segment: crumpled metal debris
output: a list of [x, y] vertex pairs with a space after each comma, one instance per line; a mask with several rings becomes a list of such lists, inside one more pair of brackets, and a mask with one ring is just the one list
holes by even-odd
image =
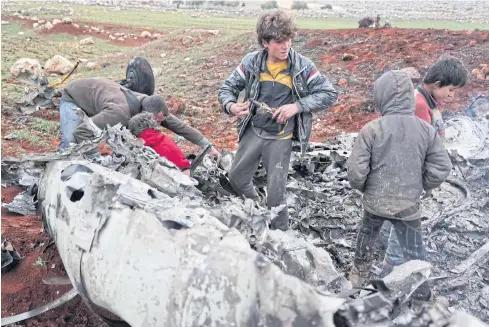
[[36, 210], [34, 200], [34, 195], [30, 191], [26, 191], [17, 195], [13, 200], [13, 201], [7, 204], [2, 204], [2, 207], [6, 208], [11, 212], [17, 213], [21, 215], [36, 215]]
[[[332, 315], [344, 300], [321, 295], [310, 285], [284, 273], [264, 256], [252, 250], [248, 242], [236, 229], [227, 227], [197, 203], [165, 194], [134, 178], [86, 161], [59, 161], [48, 164], [39, 185], [39, 202], [47, 228], [55, 240], [68, 275], [79, 292], [97, 304], [120, 316], [132, 326], [159, 326], [173, 324], [181, 326], [222, 325], [269, 325], [273, 322], [285, 324], [312, 322], [319, 326], [332, 326]], [[78, 183], [82, 195], [74, 199], [65, 192], [72, 189]], [[140, 198], [127, 203], [128, 194], [131, 199]], [[68, 168], [70, 173], [62, 175]], [[148, 308], [141, 312], [141, 306]]]
[[1, 238], [1, 273], [6, 272], [11, 270], [21, 259], [20, 255], [19, 254], [14, 248], [10, 242], [2, 235]]
[[[267, 243], [278, 239], [278, 246], [263, 244], [276, 256], [288, 253], [291, 265], [284, 268], [286, 274], [263, 255], [252, 250], [247, 240], [234, 228], [229, 228], [213, 215], [204, 203], [187, 198], [171, 197], [134, 178], [86, 161], [54, 161], [48, 165], [39, 184], [39, 203], [47, 229], [54, 238], [68, 275], [79, 293], [125, 320], [132, 326], [160, 326], [171, 322], [180, 326], [223, 325], [244, 325], [255, 326], [279, 324], [285, 326], [392, 326], [392, 312], [404, 304], [420, 281], [417, 277], [421, 268], [411, 262], [384, 279], [386, 286], [379, 292], [370, 293], [355, 300], [346, 299], [318, 291], [307, 283], [291, 275], [298, 266], [294, 261], [308, 260], [301, 267], [316, 268], [324, 282], [335, 280], [337, 275], [329, 256], [305, 241], [290, 244], [289, 234], [281, 231], [271, 231]], [[425, 322], [429, 320], [426, 315], [411, 313], [412, 317]], [[305, 269], [298, 277], [314, 281]], [[73, 197], [73, 190], [79, 190], [78, 196]], [[148, 309], [141, 312], [141, 305]], [[432, 326], [427, 323], [419, 326]]]
[[[340, 292], [348, 288], [343, 275], [351, 267], [358, 224], [361, 220], [361, 194], [351, 189], [346, 178], [346, 161], [356, 134], [345, 135], [324, 143], [311, 143], [303, 157], [293, 151], [290, 168], [287, 198], [292, 230], [273, 239], [274, 232], [268, 231], [268, 223], [272, 214], [261, 204], [234, 197], [229, 187], [227, 177], [235, 153], [225, 151], [219, 165], [209, 158], [205, 158], [194, 174], [194, 179], [184, 179], [171, 163], [156, 156], [150, 149], [137, 144], [137, 140], [119, 128], [109, 128], [101, 139], [114, 149], [112, 155], [103, 157], [87, 155], [89, 149], [96, 149], [100, 140], [70, 149], [64, 153], [48, 157], [3, 162], [2, 171], [19, 176], [27, 172], [36, 179], [46, 163], [51, 160], [82, 158], [97, 164], [150, 183], [147, 171], [153, 173], [155, 167], [164, 167], [155, 173], [162, 176], [153, 187], [159, 191], [143, 197], [124, 191], [125, 203], [138, 208], [151, 208], [154, 198], [165, 198], [168, 204], [159, 217], [171, 215], [173, 221], [167, 220], [166, 225], [181, 228], [191, 228], [201, 216], [209, 215], [218, 219], [222, 225], [237, 229], [253, 248], [266, 254], [273, 262], [279, 256], [278, 267], [318, 287], [323, 291]], [[464, 283], [460, 284], [449, 270], [461, 262], [482, 245], [487, 234], [487, 219], [489, 212], [489, 178], [487, 162], [474, 157], [467, 159], [458, 154], [451, 153], [455, 168], [450, 178], [421, 203], [424, 209], [423, 224], [429, 237], [427, 241], [428, 261], [433, 262], [432, 275], [445, 277], [434, 280], [433, 287], [435, 294], [444, 294], [454, 308], [466, 311], [485, 319], [489, 319], [488, 313], [472, 304], [479, 301], [481, 291], [488, 282], [489, 267], [474, 265], [463, 274]], [[331, 258], [326, 267], [336, 267], [335, 273], [325, 279], [321, 275], [321, 265], [312, 266], [312, 262], [318, 262], [326, 254]], [[266, 173], [260, 166], [253, 182], [261, 192], [266, 187]], [[186, 203], [186, 210], [171, 209], [174, 203]], [[302, 244], [303, 248], [290, 252], [289, 244]], [[283, 259], [282, 253], [288, 253], [289, 264]], [[309, 251], [310, 246], [323, 252]], [[409, 312], [403, 312], [400, 316], [407, 317]], [[436, 310], [428, 313], [435, 317]], [[486, 144], [480, 153], [485, 153]], [[199, 211], [198, 215], [187, 214]], [[314, 259], [308, 258], [312, 252]], [[422, 318], [418, 326], [423, 326]], [[418, 313], [411, 313], [416, 318]]]
[[480, 121], [484, 121], [484, 119], [487, 123], [489, 119], [489, 96], [478, 95], [473, 101], [464, 111], [464, 113], [471, 117], [473, 120]]
[[52, 109], [57, 108], [53, 101], [53, 96], [58, 93], [54, 88], [42, 85], [33, 89], [26, 86], [26, 93], [23, 98], [15, 102], [17, 108], [21, 114], [25, 115], [29, 115], [37, 111], [47, 109]]
[[464, 116], [458, 116], [450, 119], [446, 122], [445, 137], [444, 143], [447, 150], [453, 155], [456, 153], [460, 155], [465, 159], [472, 158], [480, 154], [485, 145], [489, 130], [488, 126], [482, 122], [472, 120], [470, 117]]
[[489, 240], [488, 242], [476, 251], [471, 254], [468, 258], [456, 267], [452, 269], [451, 268], [451, 272], [458, 273], [458, 274], [464, 272], [476, 263], [476, 262], [482, 265], [484, 265], [489, 259]]
[[310, 242], [308, 242], [297, 235], [297, 231], [288, 231], [287, 233], [277, 230], [270, 231], [267, 241], [259, 251], [264, 254], [274, 263], [286, 273], [296, 277], [314, 286], [324, 286], [321, 288], [326, 288], [331, 282], [340, 276], [334, 267], [333, 263], [329, 254], [324, 250], [315, 246]]

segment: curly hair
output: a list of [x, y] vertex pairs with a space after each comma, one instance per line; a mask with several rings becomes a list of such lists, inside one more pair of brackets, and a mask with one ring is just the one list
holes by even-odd
[[130, 119], [128, 123], [128, 127], [131, 133], [137, 137], [145, 130], [148, 129], [155, 129], [159, 126], [157, 122], [154, 118], [153, 114], [149, 112], [143, 112], [134, 116]]
[[279, 42], [290, 38], [294, 38], [296, 34], [297, 30], [295, 23], [293, 21], [292, 17], [282, 10], [274, 10], [263, 13], [259, 18], [256, 26], [257, 40], [259, 45], [263, 48], [263, 41], [269, 42], [272, 40]]

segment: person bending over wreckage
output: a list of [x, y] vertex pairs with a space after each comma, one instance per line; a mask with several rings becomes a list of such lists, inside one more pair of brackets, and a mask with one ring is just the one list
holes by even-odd
[[[208, 140], [198, 131], [168, 112], [168, 108], [163, 98], [158, 95], [149, 95], [134, 92], [113, 81], [103, 78], [85, 78], [70, 82], [63, 91], [60, 106], [61, 139], [59, 150], [66, 148], [71, 143], [77, 143], [97, 137], [97, 131], [101, 132], [107, 125], [113, 126], [119, 123], [126, 126], [131, 117], [142, 112], [148, 112], [154, 115], [155, 120], [168, 129], [195, 144], [203, 147], [209, 144]], [[208, 153], [212, 156], [219, 156], [219, 152], [213, 147]], [[90, 119], [82, 119], [79, 109]]]
[[[268, 12], [259, 17], [256, 28], [258, 43], [264, 49], [247, 54], [225, 82], [219, 91], [218, 97], [224, 112], [229, 115], [238, 117], [238, 129], [239, 147], [229, 175], [230, 183], [236, 193], [257, 200], [260, 198], [251, 181], [262, 159], [267, 173], [267, 206], [271, 208], [285, 203], [285, 190], [293, 139], [300, 140], [302, 150], [306, 147], [312, 128], [312, 113], [325, 110], [337, 101], [337, 93], [329, 81], [319, 73], [314, 64], [307, 58], [294, 51], [291, 47], [291, 42], [296, 32], [296, 28], [290, 16], [283, 11], [278, 10]], [[286, 206], [273, 221], [271, 229], [288, 230], [288, 212]], [[238, 94], [245, 89], [244, 103], [238, 103]]]
[[165, 157], [179, 168], [186, 174], [190, 175], [190, 169], [191, 164], [174, 141], [170, 138], [157, 130], [158, 123], [154, 118], [154, 114], [147, 112], [143, 112], [136, 115], [129, 120], [128, 127], [132, 134], [143, 140], [145, 145], [150, 147], [161, 156]]
[[[383, 117], [369, 123], [360, 130], [347, 163], [348, 170], [347, 174], [351, 187], [363, 192], [363, 219], [359, 228], [353, 267], [348, 277], [354, 286], [359, 287], [366, 281], [373, 262], [373, 245], [385, 220], [390, 221], [394, 227], [402, 248], [403, 254], [406, 261], [417, 259], [425, 261], [425, 250], [421, 233], [420, 198], [423, 190], [428, 191], [439, 186], [449, 175], [451, 168], [451, 162], [441, 140], [433, 126], [415, 116], [414, 95], [413, 85], [407, 74], [399, 71], [388, 71], [377, 80], [374, 87], [374, 99]], [[421, 300], [429, 300], [431, 293], [429, 284], [425, 282], [416, 292], [416, 297]]]

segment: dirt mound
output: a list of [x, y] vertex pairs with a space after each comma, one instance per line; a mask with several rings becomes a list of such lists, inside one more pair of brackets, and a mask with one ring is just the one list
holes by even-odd
[[[63, 34], [69, 34], [75, 36], [90, 36], [107, 41], [112, 44], [120, 46], [131, 47], [139, 47], [154, 40], [151, 38], [144, 38], [140, 37], [141, 32], [147, 29], [136, 28], [131, 26], [108, 24], [95, 24], [98, 31], [90, 27], [95, 27], [93, 22], [76, 22], [76, 24], [69, 24], [61, 23], [54, 25], [50, 30], [41, 30], [37, 33], [41, 35]], [[2, 20], [15, 21], [22, 22], [22, 28], [32, 28], [32, 24], [36, 22], [29, 19], [22, 19], [18, 16], [2, 15]], [[131, 35], [121, 39], [119, 37], [115, 37], [113, 39], [109, 39], [109, 35], [120, 33], [124, 30], [126, 35]], [[155, 30], [149, 32], [152, 34], [157, 33], [161, 35], [165, 33]]]
[[[338, 104], [334, 106], [314, 126], [312, 138], [320, 140], [346, 132], [358, 131], [364, 124], [379, 116], [371, 112], [376, 109], [373, 100], [373, 87], [375, 80], [388, 70], [414, 67], [423, 77], [429, 67], [440, 57], [450, 55], [461, 59], [467, 67], [470, 74], [473, 68], [487, 61], [489, 48], [489, 32], [446, 31], [442, 30], [384, 29], [361, 29], [363, 30], [301, 31], [304, 49], [298, 50], [314, 58], [321, 72], [325, 74], [340, 93]], [[475, 95], [488, 93], [489, 83], [469, 77], [469, 82], [464, 88], [457, 90], [450, 102], [442, 105], [441, 110], [458, 111], [467, 106]], [[344, 60], [344, 54], [351, 55], [351, 60]]]

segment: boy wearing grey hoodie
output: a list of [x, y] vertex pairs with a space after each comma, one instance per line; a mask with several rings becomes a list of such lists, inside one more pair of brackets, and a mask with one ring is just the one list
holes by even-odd
[[[389, 220], [393, 224], [402, 248], [405, 261], [414, 260], [425, 260], [426, 255], [421, 232], [420, 207], [420, 197], [423, 191], [429, 191], [439, 186], [449, 175], [451, 168], [451, 162], [441, 140], [433, 126], [415, 116], [415, 103], [413, 85], [407, 74], [399, 71], [389, 71], [381, 76], [376, 82], [374, 88], [374, 99], [383, 117], [370, 122], [361, 129], [353, 147], [352, 152], [347, 162], [349, 185], [363, 193], [363, 218], [358, 233], [354, 263], [349, 279], [356, 288], [363, 285], [366, 281], [373, 262], [373, 245], [385, 220]], [[426, 283], [416, 294], [422, 299], [427, 299], [430, 295], [429, 285]]]

